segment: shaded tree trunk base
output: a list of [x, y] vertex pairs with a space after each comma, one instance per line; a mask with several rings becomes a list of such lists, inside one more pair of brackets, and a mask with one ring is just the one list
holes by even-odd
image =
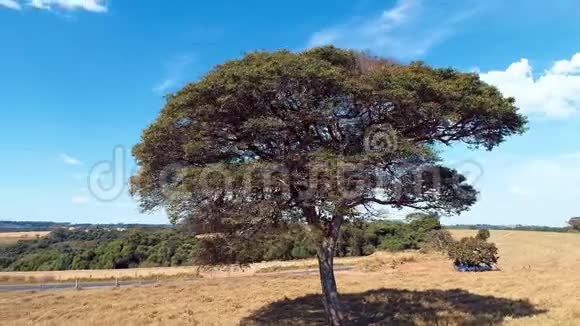
[[333, 268], [334, 245], [336, 240], [331, 237], [323, 239], [323, 240], [318, 251], [318, 256], [320, 276], [323, 297], [323, 301], [329, 326], [339, 326], [344, 325], [344, 318], [342, 314]]

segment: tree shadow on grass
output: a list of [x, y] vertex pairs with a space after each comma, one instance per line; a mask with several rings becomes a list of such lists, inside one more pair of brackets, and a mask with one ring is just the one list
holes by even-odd
[[[451, 290], [437, 290], [415, 291], [392, 289], [380, 289], [361, 293], [340, 295], [343, 310], [348, 319], [348, 325], [488, 325], [500, 324], [506, 317], [519, 318], [545, 313], [547, 311], [537, 309], [527, 300], [514, 300], [474, 294], [459, 289]], [[241, 321], [241, 325], [326, 325], [325, 315], [320, 295], [309, 295], [292, 300], [288, 299], [278, 301], [262, 308]]]

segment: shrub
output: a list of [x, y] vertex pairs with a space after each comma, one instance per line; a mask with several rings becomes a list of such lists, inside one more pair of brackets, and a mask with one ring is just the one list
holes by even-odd
[[438, 230], [432, 230], [427, 234], [427, 238], [425, 244], [422, 248], [428, 250], [428, 251], [447, 252], [452, 244], [455, 242], [451, 234], [448, 230], [440, 229]]
[[575, 231], [580, 231], [580, 217], [573, 217], [568, 221], [568, 225], [569, 223], [571, 229]]
[[429, 232], [441, 229], [441, 227], [438, 216], [427, 214], [411, 214], [406, 218], [407, 222], [393, 221], [386, 221], [374, 223], [370, 229], [375, 234], [375, 238], [377, 242], [376, 246], [380, 249], [384, 250], [393, 251], [409, 250], [420, 249], [428, 239]]
[[379, 249], [383, 250], [392, 251], [400, 251], [408, 249], [410, 249], [409, 244], [405, 239], [403, 239], [396, 237], [388, 237], [390, 238], [386, 238], [379, 244]]
[[496, 265], [499, 257], [497, 255], [497, 248], [494, 243], [489, 243], [483, 240], [473, 237], [466, 237], [457, 242], [454, 242], [449, 248], [448, 256], [453, 261], [455, 266], [478, 267], [487, 267], [491, 268]]
[[490, 235], [490, 231], [486, 229], [480, 229], [477, 234], [475, 238], [481, 240], [486, 241], [489, 239]]

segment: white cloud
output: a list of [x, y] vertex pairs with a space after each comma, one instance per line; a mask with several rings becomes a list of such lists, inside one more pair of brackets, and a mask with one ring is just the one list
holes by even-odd
[[83, 10], [92, 12], [101, 13], [107, 12], [108, 8], [104, 0], [31, 0], [28, 4], [30, 6], [38, 9], [51, 10], [57, 8], [69, 11], [78, 10]]
[[165, 78], [155, 85], [152, 90], [156, 93], [163, 94], [174, 89], [179, 86], [186, 77], [194, 61], [194, 56], [190, 54], [176, 56], [167, 63], [165, 68], [166, 72], [165, 74]]
[[21, 6], [17, 1], [13, 0], [0, 0], [0, 6], [2, 6], [10, 9], [19, 10], [21, 9]]
[[[394, 8], [384, 11], [380, 16], [375, 18], [369, 22], [361, 24], [357, 26], [349, 26], [350, 24], [346, 24], [341, 26], [332, 27], [313, 34], [309, 42], [309, 47], [329, 44], [342, 41], [346, 38], [355, 35], [346, 35], [355, 29], [359, 37], [369, 37], [373, 36], [378, 37], [383, 34], [387, 33], [396, 27], [402, 25], [409, 19], [413, 9], [418, 9], [419, 3], [415, 0], [400, 0]], [[378, 44], [382, 41], [378, 39], [374, 41]], [[366, 43], [371, 40], [365, 40]], [[350, 41], [356, 42], [355, 39]], [[354, 22], [352, 25], [357, 25]]]
[[506, 70], [491, 71], [480, 74], [481, 79], [499, 88], [505, 96], [514, 97], [518, 106], [526, 113], [540, 113], [550, 117], [563, 118], [572, 115], [580, 110], [580, 53], [576, 53], [570, 60], [558, 60], [548, 69], [541, 73], [538, 77], [534, 77], [533, 68], [527, 59], [523, 57], [520, 61], [512, 63]]
[[576, 74], [580, 73], [580, 53], [576, 53], [570, 60], [559, 60], [555, 62], [551, 70], [552, 73], [559, 74]]
[[511, 184], [510, 191], [514, 194], [530, 198], [530, 200], [541, 200], [552, 205], [560, 205], [565, 206], [576, 200], [580, 194], [580, 189], [577, 184], [580, 184], [580, 156], [576, 153], [571, 153], [549, 158], [530, 159], [524, 162], [515, 169], [508, 180]]
[[516, 224], [562, 226], [570, 217], [580, 215], [580, 209], [577, 203], [580, 196], [580, 152], [571, 152], [532, 157], [501, 153], [501, 148], [498, 152], [485, 153], [486, 159], [481, 160], [483, 166], [487, 172], [480, 182], [476, 184], [481, 196], [472, 209], [449, 223], [463, 223]]
[[62, 154], [59, 154], [59, 157], [63, 163], [70, 165], [82, 165], [82, 163], [80, 160], [69, 155], [64, 153], [60, 153]]
[[88, 197], [87, 196], [79, 195], [78, 196], [74, 196], [71, 198], [71, 202], [74, 204], [79, 204], [77, 205], [86, 204], [90, 201]]
[[153, 87], [153, 91], [157, 93], [165, 93], [169, 90], [176, 86], [177, 82], [175, 80], [171, 79], [165, 79]]
[[82, 10], [97, 13], [103, 13], [108, 11], [108, 7], [105, 0], [29, 0], [26, 2], [23, 0], [0, 0], [0, 6], [6, 7], [12, 9], [18, 10], [22, 9], [22, 4], [25, 4], [30, 7], [43, 10], [56, 10], [56, 9], [68, 11]]
[[376, 54], [401, 58], [411, 58], [423, 55], [432, 47], [455, 33], [457, 25], [473, 15], [477, 10], [476, 6], [470, 5], [471, 1], [445, 3], [449, 6], [435, 5], [431, 2], [419, 0], [399, 0], [395, 6], [374, 17], [366, 17], [352, 20], [352, 21], [327, 28], [313, 34], [308, 43], [309, 47], [333, 44], [338, 46], [362, 50], [369, 50]]

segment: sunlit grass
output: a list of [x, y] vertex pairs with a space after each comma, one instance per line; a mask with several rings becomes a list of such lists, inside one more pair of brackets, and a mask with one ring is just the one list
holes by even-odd
[[[515, 231], [492, 231], [491, 241], [497, 242], [500, 252], [500, 271], [481, 273], [457, 273], [443, 256], [425, 256], [417, 253], [379, 254], [364, 258], [337, 259], [337, 263], [352, 265], [355, 269], [337, 273], [337, 281], [346, 305], [345, 309], [353, 314], [352, 318], [380, 318], [410, 321], [419, 325], [434, 324], [454, 324], [503, 323], [509, 325], [580, 325], [580, 235]], [[218, 271], [204, 272], [203, 278], [162, 281], [159, 285], [116, 289], [73, 290], [27, 293], [0, 293], [0, 314], [4, 325], [32, 324], [53, 325], [143, 325], [230, 325], [275, 322], [274, 317], [296, 324], [318, 324], [323, 309], [316, 296], [320, 292], [317, 274], [255, 274], [257, 270], [269, 266], [265, 263], [245, 270]], [[310, 268], [314, 260], [283, 262], [281, 266], [301, 265]], [[455, 236], [472, 235], [474, 231], [453, 231]], [[391, 264], [398, 259], [399, 264]]]

